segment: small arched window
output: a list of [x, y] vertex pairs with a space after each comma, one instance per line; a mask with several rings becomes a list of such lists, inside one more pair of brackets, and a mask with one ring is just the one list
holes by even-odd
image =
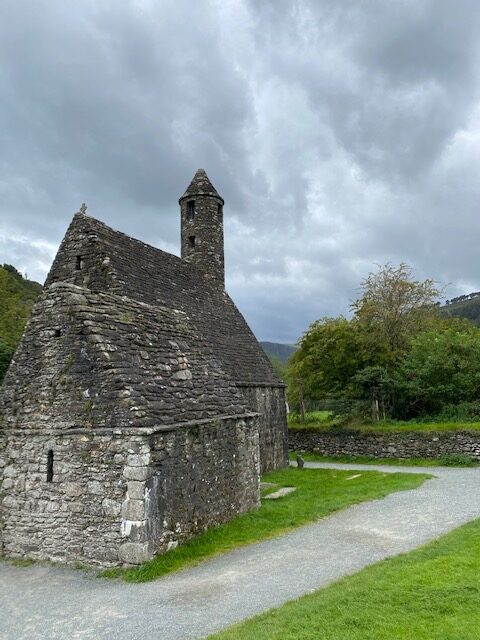
[[76, 270], [81, 270], [83, 265], [82, 255], [77, 255], [76, 258]]
[[192, 200], [188, 201], [187, 202], [187, 219], [188, 221], [192, 221], [194, 219], [195, 215], [195, 202]]
[[47, 482], [52, 482], [53, 480], [53, 471], [54, 455], [53, 450], [49, 450], [47, 456]]
[[193, 236], [189, 236], [188, 239], [190, 248], [194, 248], [195, 246], [196, 241], [196, 237], [192, 235]]

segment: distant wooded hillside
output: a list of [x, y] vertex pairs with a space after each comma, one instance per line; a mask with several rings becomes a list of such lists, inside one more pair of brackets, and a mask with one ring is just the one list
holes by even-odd
[[0, 383], [22, 334], [32, 308], [42, 289], [39, 283], [25, 279], [13, 266], [5, 264], [0, 267]]
[[264, 350], [270, 358], [275, 358], [279, 360], [285, 364], [293, 353], [296, 351], [296, 346], [288, 344], [277, 343], [269, 342], [260, 342]]
[[470, 294], [457, 297], [447, 301], [445, 305], [440, 308], [441, 313], [445, 315], [465, 318], [471, 321], [476, 325], [480, 327], [480, 293], [476, 292]]

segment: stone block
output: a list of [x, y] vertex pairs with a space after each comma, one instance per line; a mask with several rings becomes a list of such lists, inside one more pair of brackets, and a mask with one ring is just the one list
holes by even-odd
[[18, 500], [15, 497], [11, 496], [7, 496], [3, 499], [2, 503], [4, 507], [9, 508], [17, 508], [19, 504]]
[[126, 466], [123, 472], [124, 477], [128, 480], [133, 480], [142, 482], [146, 480], [152, 476], [152, 469], [149, 467], [134, 467]]
[[146, 454], [133, 454], [129, 455], [127, 460], [127, 464], [132, 467], [142, 467], [150, 465], [151, 457], [150, 453]]
[[119, 502], [108, 498], [106, 498], [102, 501], [102, 505], [103, 513], [107, 516], [112, 516], [114, 517], [119, 516], [122, 507]]
[[130, 543], [123, 543], [119, 548], [119, 557], [122, 562], [126, 564], [141, 564], [153, 558], [153, 546], [149, 543]]
[[79, 497], [82, 493], [82, 488], [80, 484], [75, 482], [68, 482], [64, 484], [64, 490], [66, 495], [70, 497]]
[[129, 499], [138, 500], [143, 500], [145, 496], [145, 482], [129, 481], [127, 485], [127, 490]]
[[102, 495], [104, 492], [104, 488], [102, 484], [100, 482], [96, 481], [92, 481], [87, 483], [87, 489], [88, 493], [95, 495]]
[[181, 369], [172, 375], [172, 378], [176, 380], [191, 380], [192, 378], [192, 374], [190, 370], [186, 369]]
[[122, 517], [126, 520], [135, 521], [139, 521], [144, 519], [145, 515], [145, 504], [144, 500], [134, 500], [128, 499], [123, 502], [122, 508]]

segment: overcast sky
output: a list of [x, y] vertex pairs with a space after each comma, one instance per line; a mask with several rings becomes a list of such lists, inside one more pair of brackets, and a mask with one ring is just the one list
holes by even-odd
[[225, 201], [227, 288], [260, 339], [294, 343], [310, 322], [322, 316], [345, 314], [362, 278], [379, 263], [404, 261], [413, 266], [418, 277], [432, 277], [443, 284], [451, 283], [447, 297], [480, 289], [480, 3], [469, 0], [52, 0], [0, 0], [0, 259], [42, 282], [74, 212], [86, 201], [89, 214], [118, 229], [168, 251], [179, 254], [179, 215], [177, 202], [198, 167], [203, 167]]

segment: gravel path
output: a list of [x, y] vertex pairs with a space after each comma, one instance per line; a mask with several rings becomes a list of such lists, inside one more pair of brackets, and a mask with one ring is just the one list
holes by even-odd
[[221, 628], [314, 590], [377, 561], [412, 549], [470, 520], [480, 517], [480, 469], [421, 468], [309, 463], [309, 467], [431, 473], [437, 476], [418, 489], [391, 494], [384, 499], [357, 505], [276, 539], [252, 545], [208, 561], [199, 566], [150, 583], [135, 585], [99, 579], [74, 570], [35, 566], [22, 569], [0, 562], [0, 639], [5, 640], [105, 640], [132, 640], [148, 638], [166, 640], [201, 638]]

